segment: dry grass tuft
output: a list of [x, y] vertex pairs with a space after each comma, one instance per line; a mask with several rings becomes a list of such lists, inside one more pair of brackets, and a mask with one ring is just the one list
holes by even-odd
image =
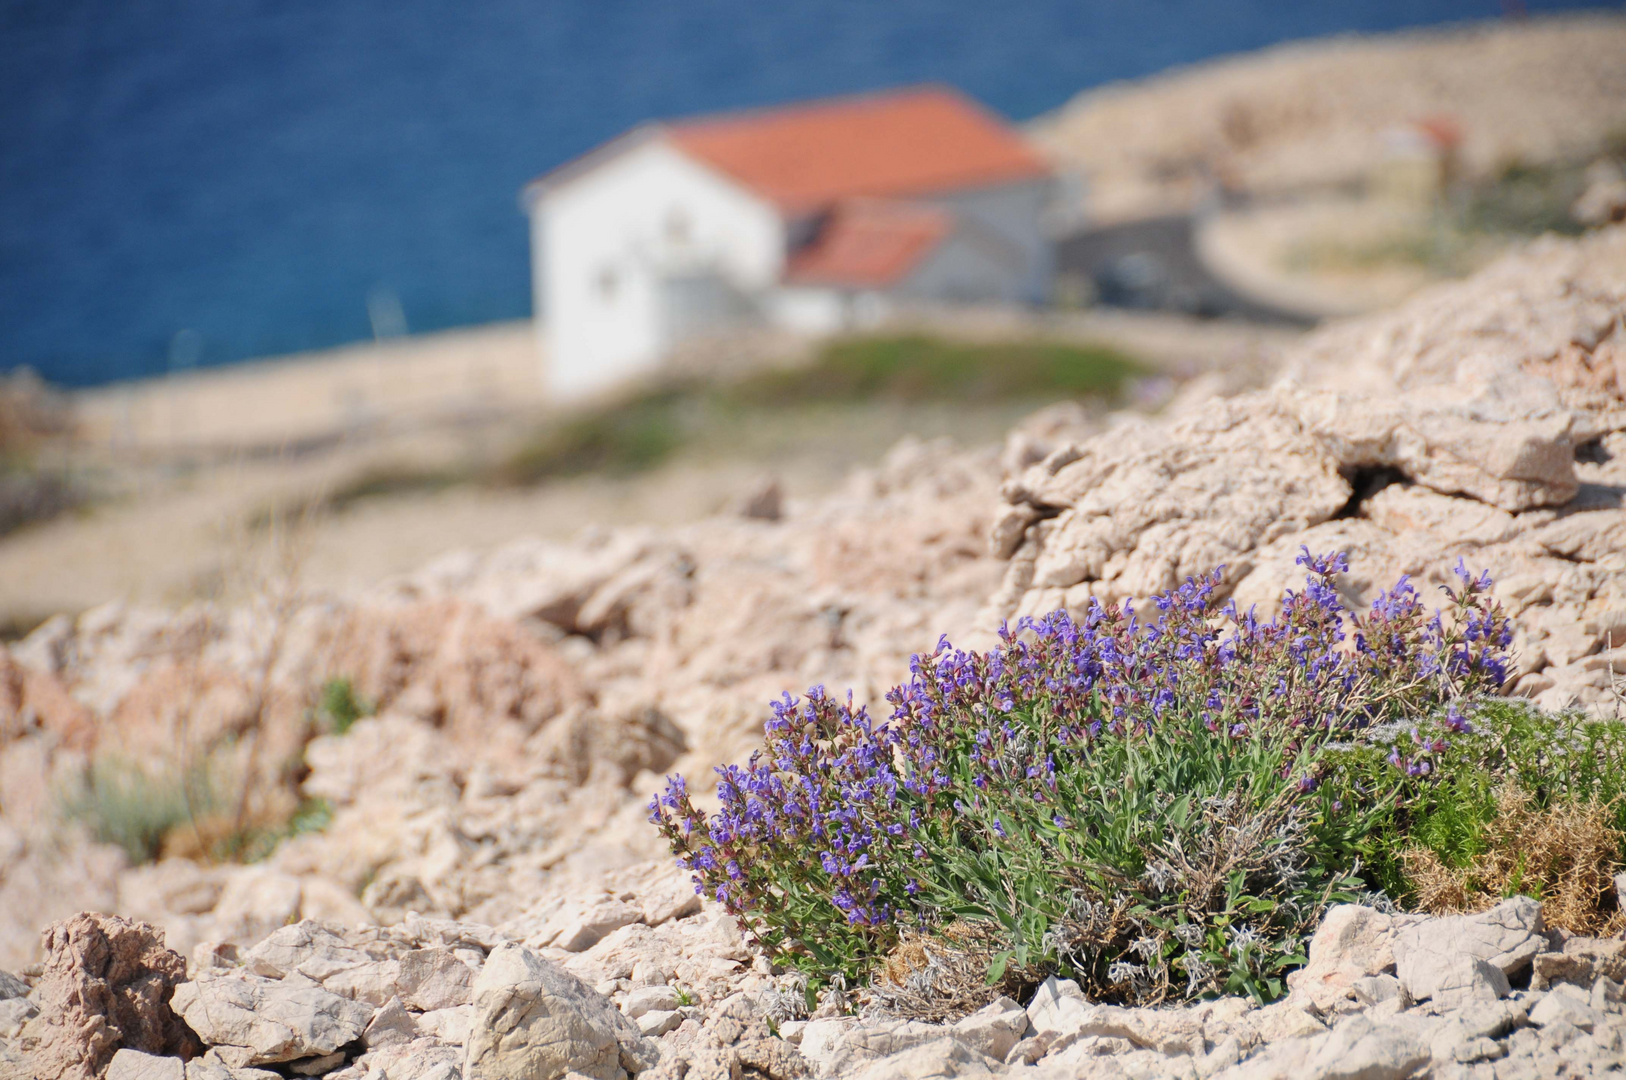
[[1594, 800], [1534, 810], [1528, 794], [1510, 784], [1499, 793], [1497, 815], [1485, 828], [1485, 849], [1463, 868], [1449, 867], [1432, 851], [1415, 847], [1402, 854], [1403, 867], [1416, 893], [1418, 908], [1432, 915], [1483, 911], [1507, 896], [1522, 893], [1541, 897], [1546, 924], [1579, 934], [1603, 937], [1626, 929], [1626, 916], [1615, 900], [1612, 876], [1619, 868], [1620, 838], [1610, 826], [1610, 805]]
[[1018, 970], [1012, 963], [1000, 979], [990, 984], [987, 976], [996, 954], [1005, 947], [994, 924], [960, 921], [932, 934], [909, 933], [887, 955], [868, 992], [871, 1003], [890, 1014], [914, 1020], [937, 1022], [957, 1020], [1005, 995], [1016, 997], [1025, 986], [1039, 982], [1043, 974], [1035, 970]]

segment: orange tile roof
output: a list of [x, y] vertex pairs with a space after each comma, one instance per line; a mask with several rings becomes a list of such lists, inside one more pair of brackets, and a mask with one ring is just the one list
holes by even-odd
[[791, 211], [808, 211], [851, 196], [904, 197], [971, 187], [990, 186], [1048, 175], [1049, 167], [1014, 129], [963, 95], [947, 87], [928, 86], [674, 123], [666, 128], [674, 144]]
[[790, 284], [875, 288], [892, 285], [907, 274], [954, 229], [951, 214], [933, 207], [871, 199], [855, 199], [838, 204], [813, 241], [793, 254], [787, 263], [784, 278]]

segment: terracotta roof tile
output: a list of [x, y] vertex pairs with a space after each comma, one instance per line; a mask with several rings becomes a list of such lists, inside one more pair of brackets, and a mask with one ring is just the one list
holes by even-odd
[[814, 240], [791, 256], [784, 275], [788, 284], [836, 286], [855, 288], [878, 288], [892, 285], [905, 276], [954, 229], [950, 213], [930, 206], [870, 199], [857, 199], [838, 203]]
[[674, 123], [667, 128], [669, 137], [681, 148], [791, 211], [815, 209], [852, 196], [905, 197], [968, 187], [989, 186], [1048, 175], [1049, 167], [1015, 130], [966, 97], [946, 87], [928, 86]]

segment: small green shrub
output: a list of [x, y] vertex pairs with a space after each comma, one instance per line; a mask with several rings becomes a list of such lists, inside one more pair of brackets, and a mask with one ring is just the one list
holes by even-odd
[[[1526, 702], [1494, 699], [1448, 709], [1444, 716], [1374, 730], [1359, 742], [1331, 749], [1327, 761], [1328, 789], [1339, 799], [1364, 799], [1373, 791], [1392, 789], [1366, 837], [1355, 842], [1371, 880], [1397, 901], [1430, 909], [1439, 908], [1443, 873], [1459, 872], [1461, 895], [1451, 902], [1458, 907], [1473, 904], [1475, 894], [1489, 907], [1514, 876], [1494, 869], [1515, 856], [1503, 850], [1511, 844], [1534, 844], [1535, 832], [1521, 839], [1514, 819], [1563, 811], [1551, 824], [1577, 835], [1586, 830], [1566, 821], [1573, 811], [1595, 806], [1596, 825], [1589, 832], [1613, 837], [1611, 861], [1594, 869], [1599, 882], [1587, 913], [1580, 897], [1565, 901], [1579, 931], [1598, 928], [1611, 901], [1607, 870], [1626, 859], [1626, 723], [1573, 712], [1545, 713]], [[1549, 859], [1547, 872], [1535, 865], [1517, 883], [1521, 890], [1537, 897], [1559, 884], [1556, 875], [1572, 873]]]
[[321, 729], [335, 735], [344, 735], [359, 718], [372, 715], [374, 707], [357, 696], [351, 680], [346, 677], [333, 677], [324, 682], [320, 690], [315, 715], [316, 722]]
[[96, 756], [78, 783], [59, 797], [60, 810], [70, 820], [84, 824], [98, 841], [122, 847], [133, 864], [146, 863], [158, 858], [168, 833], [214, 810], [218, 799], [207, 769], [198, 768], [187, 775], [178, 770], [153, 770], [114, 753]]
[[[984, 655], [949, 648], [915, 658], [913, 679], [887, 695], [895, 710], [882, 724], [815, 688], [802, 702], [784, 699], [765, 728], [766, 749], [745, 765], [720, 768], [718, 814], [697, 811], [680, 776], [651, 805], [651, 816], [701, 890], [725, 905], [772, 955], [819, 978], [861, 979], [911, 935], [931, 935], [939, 952], [976, 950], [990, 986], [1061, 970], [1098, 997], [1145, 1003], [1225, 992], [1274, 999], [1327, 903], [1359, 897], [1370, 883], [1357, 872], [1373, 831], [1402, 821], [1392, 807], [1408, 783], [1432, 775], [1460, 717], [1449, 707], [1502, 684], [1511, 629], [1489, 595], [1490, 579], [1463, 575], [1446, 616], [1429, 615], [1405, 579], [1360, 618], [1344, 611], [1333, 580], [1346, 564], [1304, 553], [1308, 582], [1270, 623], [1214, 602], [1218, 573], [1155, 600], [1155, 617], [1094, 605], [1080, 624], [1061, 611], [1005, 634], [1002, 647]], [[1417, 745], [1361, 753], [1368, 734], [1408, 726], [1421, 717]], [[966, 987], [912, 985], [909, 992], [969, 998]]]

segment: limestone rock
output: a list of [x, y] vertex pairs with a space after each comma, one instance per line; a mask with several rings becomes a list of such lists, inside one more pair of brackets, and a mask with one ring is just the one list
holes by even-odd
[[373, 1006], [341, 997], [307, 981], [305, 986], [236, 973], [208, 975], [177, 987], [173, 1004], [191, 1028], [232, 1066], [250, 1066], [329, 1054], [360, 1038], [374, 1012]]
[[1403, 1026], [1376, 1024], [1361, 1015], [1345, 1021], [1326, 1035], [1317, 1040], [1318, 1044], [1306, 1063], [1306, 1075], [1321, 1080], [1399, 1080], [1410, 1075], [1431, 1060], [1432, 1054], [1427, 1043]]
[[1074, 1031], [1090, 1012], [1090, 1005], [1077, 983], [1071, 980], [1063, 980], [1050, 976], [1036, 990], [1026, 1010], [1028, 1021], [1035, 1033]]
[[399, 992], [407, 1005], [420, 1012], [451, 1008], [471, 1001], [474, 972], [447, 948], [436, 947], [411, 951], [400, 959]]
[[565, 904], [540, 932], [527, 940], [536, 947], [552, 946], [570, 952], [580, 952], [588, 949], [614, 930], [642, 919], [642, 911], [614, 897], [604, 897], [599, 899]]
[[25, 1025], [18, 1039], [20, 1051], [29, 1061], [35, 1080], [90, 1080], [102, 1072], [120, 1048], [159, 1056], [190, 1055], [199, 1049], [190, 1031], [179, 1020], [171, 1006], [177, 983], [185, 977], [185, 959], [164, 947], [162, 932], [150, 925], [109, 916], [82, 913], [48, 928], [42, 938], [46, 958], [33, 997], [40, 1014]]
[[[1042, 463], [1006, 487], [1008, 500], [1061, 511], [1056, 517], [1038, 522], [1030, 533], [1038, 542], [1032, 569], [1033, 589], [1063, 591], [1086, 585], [1085, 595], [1107, 600], [1148, 596], [1218, 566], [1226, 566], [1232, 582], [1244, 575], [1249, 551], [1328, 519], [1350, 498], [1349, 484], [1338, 474], [1337, 464], [1291, 410], [1271, 395], [1258, 394], [1220, 403], [1166, 432], [1144, 422], [1125, 426], [1082, 447], [1079, 456], [1050, 474]], [[1273, 464], [1269, 471], [1250, 468], [1246, 464], [1268, 454]], [[1031, 600], [1022, 613], [1039, 610]]]
[[376, 1010], [363, 1032], [362, 1039], [370, 1049], [406, 1044], [418, 1035], [417, 1025], [404, 1007], [399, 997], [392, 997]]
[[1581, 999], [1578, 995], [1563, 992], [1564, 987], [1543, 996], [1530, 1011], [1529, 1018], [1531, 1023], [1544, 1028], [1555, 1024], [1564, 1023], [1586, 1032], [1592, 1032], [1602, 1020], [1600, 1013], [1592, 1008], [1589, 1002]]
[[1559, 983], [1567, 983], [1590, 988], [1599, 977], [1618, 982], [1626, 981], [1626, 940], [1618, 938], [1604, 939], [1577, 936], [1565, 940], [1560, 951], [1540, 953], [1534, 958], [1531, 985], [1532, 990], [1545, 990]]
[[1396, 936], [1394, 946], [1398, 977], [1414, 1000], [1425, 1000], [1441, 989], [1457, 994], [1459, 986], [1473, 987], [1475, 976], [1460, 968], [1459, 956], [1484, 960], [1508, 976], [1520, 973], [1547, 944], [1542, 934], [1541, 903], [1526, 897], [1513, 897], [1486, 911], [1475, 914], [1434, 919], [1408, 927]]
[[473, 987], [475, 1021], [466, 1047], [464, 1080], [554, 1080], [572, 1071], [599, 1080], [616, 1080], [629, 1073], [637, 1073], [653, 1065], [658, 1054], [631, 1023], [604, 998], [523, 946], [504, 945], [491, 954]]
[[38, 1009], [33, 1002], [24, 997], [0, 999], [0, 1041], [16, 1038], [26, 1023], [38, 1015]]
[[896, 1053], [858, 1069], [842, 1074], [849, 1080], [949, 1080], [960, 1077], [983, 1077], [996, 1075], [999, 1064], [951, 1038], [938, 1038]]
[[1019, 1004], [1010, 998], [1004, 996], [953, 1024], [953, 1037], [975, 1051], [1002, 1061], [1021, 1038], [1028, 1026], [1028, 1016]]
[[1356, 980], [1391, 971], [1395, 964], [1393, 945], [1396, 928], [1393, 916], [1362, 905], [1344, 904], [1328, 908], [1309, 944], [1306, 966], [1288, 975], [1288, 984], [1295, 998], [1306, 998], [1322, 1008], [1345, 996]]
[[122, 1048], [115, 1053], [108, 1066], [103, 1080], [186, 1080], [186, 1063], [179, 1057], [155, 1056], [126, 1048]]
[[868, 1063], [890, 1058], [910, 1049], [947, 1038], [944, 1029], [939, 1025], [903, 1020], [862, 1021], [845, 1029], [836, 1043], [817, 1059], [807, 1049], [805, 1031], [803, 1055], [817, 1061], [825, 1075], [845, 1075]]
[[298, 919], [300, 912], [301, 888], [298, 878], [269, 867], [257, 866], [242, 869], [229, 878], [213, 913], [215, 938], [247, 945], [260, 941], [280, 928]]
[[637, 988], [629, 992], [622, 1004], [622, 1011], [630, 1017], [635, 1019], [651, 1011], [675, 1010], [679, 1004], [679, 998], [677, 992], [664, 984]]
[[1495, 1000], [1505, 997], [1511, 991], [1507, 975], [1493, 963], [1476, 956], [1458, 953], [1444, 956], [1437, 954], [1409, 954], [1403, 986], [1408, 996], [1415, 1000], [1432, 999], [1437, 1005], [1450, 1007], [1472, 1000]]
[[346, 941], [340, 929], [311, 920], [302, 921], [279, 928], [242, 955], [243, 968], [250, 973], [273, 979], [280, 979], [295, 970], [319, 982], [341, 971], [369, 962], [373, 958]]

